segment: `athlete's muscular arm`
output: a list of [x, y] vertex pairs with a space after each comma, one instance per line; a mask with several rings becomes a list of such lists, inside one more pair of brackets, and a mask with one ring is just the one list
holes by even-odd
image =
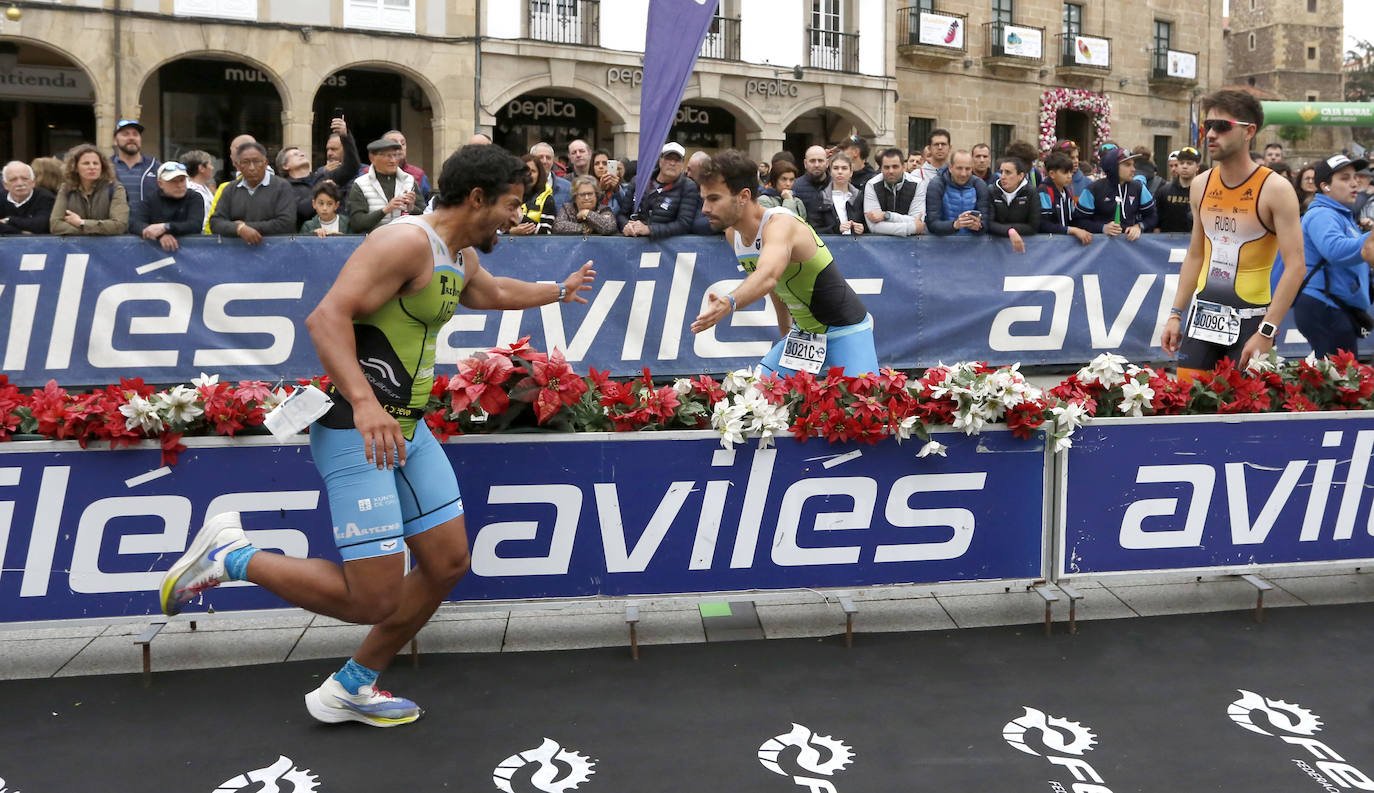
[[[557, 302], [560, 290], [557, 284], [528, 282], [506, 277], [496, 277], [481, 267], [475, 250], [468, 248], [462, 253], [467, 272], [464, 287], [460, 296], [460, 303], [465, 307], [476, 310], [497, 310], [530, 308]], [[588, 260], [584, 265], [565, 279], [566, 294], [561, 302], [588, 302], [579, 292], [591, 291], [596, 272], [592, 261]]]
[[[748, 306], [771, 292], [792, 258], [793, 234], [807, 233], [804, 223], [772, 222], [763, 228], [761, 249], [754, 271], [731, 293], [735, 299], [735, 307]], [[699, 333], [714, 326], [733, 310], [728, 296], [711, 293], [708, 297], [707, 306], [691, 325], [692, 333]], [[780, 329], [783, 322], [782, 316], [786, 314], [790, 329], [790, 316], [783, 305], [779, 320]]]
[[[1264, 320], [1277, 326], [1281, 323], [1300, 290], [1306, 274], [1306, 270], [1299, 204], [1295, 191], [1288, 182], [1276, 174], [1269, 174], [1265, 185], [1268, 189], [1261, 192], [1258, 211], [1262, 220], [1267, 213], [1271, 219], [1270, 227], [1276, 232], [1285, 270], [1276, 286]], [[1254, 356], [1262, 355], [1272, 348], [1276, 339], [1265, 338], [1257, 332], [1245, 343], [1238, 366], [1242, 371]]]
[[355, 426], [363, 437], [366, 458], [380, 469], [405, 465], [405, 440], [398, 421], [381, 407], [358, 362], [353, 320], [378, 310], [389, 300], [405, 291], [410, 283], [425, 273], [431, 260], [426, 237], [420, 230], [407, 226], [387, 226], [369, 235], [350, 257], [328, 292], [306, 320], [306, 326], [321, 362], [332, 383], [353, 408]]
[[[1195, 178], [1190, 186], [1190, 199], [1194, 220], [1188, 251], [1181, 266], [1173, 307], [1185, 313], [1196, 291], [1204, 261], [1205, 237], [1200, 219], [1199, 207], [1207, 181], [1205, 173]], [[1160, 346], [1171, 358], [1176, 354], [1182, 343], [1181, 318], [1175, 313], [1168, 318], [1161, 335]]]

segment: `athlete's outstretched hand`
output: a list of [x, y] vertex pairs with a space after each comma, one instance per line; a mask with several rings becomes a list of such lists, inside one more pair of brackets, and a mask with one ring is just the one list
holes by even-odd
[[363, 438], [366, 459], [370, 463], [375, 463], [378, 469], [390, 470], [405, 464], [405, 440], [398, 421], [375, 400], [370, 400], [354, 407], [354, 425]]
[[591, 284], [595, 279], [596, 272], [593, 268], [593, 261], [589, 260], [565, 280], [566, 293], [563, 302], [573, 302], [588, 303], [587, 299], [581, 296], [578, 292], [589, 291], [593, 288]]
[[1171, 358], [1175, 356], [1181, 345], [1181, 320], [1172, 315], [1167, 321], [1161, 335], [1160, 343], [1161, 347]]
[[727, 296], [709, 293], [706, 307], [691, 325], [691, 332], [699, 333], [714, 326], [732, 311], [731, 303]]
[[1242, 373], [1246, 370], [1250, 361], [1266, 354], [1274, 345], [1275, 341], [1256, 332], [1250, 338], [1244, 346], [1237, 367]]

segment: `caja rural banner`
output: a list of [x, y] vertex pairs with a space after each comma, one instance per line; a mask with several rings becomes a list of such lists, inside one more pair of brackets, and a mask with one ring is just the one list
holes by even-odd
[[1235, 417], [1201, 416], [1096, 420], [1078, 430], [1066, 457], [1060, 491], [1057, 575], [1071, 577], [1145, 571], [1221, 569], [1234, 570], [1252, 566], [1374, 558], [1374, 491], [1369, 463], [1374, 452], [1374, 419], [1366, 413], [1298, 413]]
[[[445, 445], [463, 491], [471, 548], [472, 570], [450, 597], [455, 600], [558, 598], [1037, 578], [1044, 576], [1047, 477], [1044, 439], [1021, 440], [1000, 429], [971, 438], [947, 433], [948, 457], [916, 458], [919, 441], [861, 446], [780, 439], [775, 449], [760, 450], [755, 443], [725, 451], [713, 432], [572, 436], [470, 436]], [[255, 544], [295, 555], [337, 559], [326, 497], [306, 445], [250, 440], [189, 439], [178, 464], [158, 476], [159, 450], [81, 451], [71, 442], [10, 443], [0, 447], [0, 622], [156, 614], [159, 580], [208, 514], [237, 509]], [[285, 605], [256, 586], [233, 583], [206, 596], [217, 610], [276, 608]]]
[[[135, 375], [152, 382], [186, 382], [204, 370], [232, 379], [288, 380], [322, 373], [303, 321], [324, 294], [360, 238], [281, 238], [251, 248], [236, 240], [190, 239], [173, 255], [150, 243], [129, 237], [108, 239], [8, 238], [0, 241], [0, 372], [23, 386], [39, 386], [53, 378], [64, 386], [102, 385]], [[997, 363], [1083, 363], [1107, 350], [1141, 362], [1166, 358], [1156, 344], [1173, 296], [1186, 235], [1147, 235], [1135, 243], [1099, 236], [1087, 247], [1070, 238], [1029, 238], [1027, 255], [1014, 255], [1005, 240], [828, 237], [825, 241], [874, 317], [879, 362], [903, 369], [963, 359]], [[562, 348], [581, 372], [591, 365], [618, 375], [637, 375], [645, 365], [658, 375], [720, 372], [756, 363], [778, 338], [772, 303], [764, 299], [741, 309], [707, 332], [695, 335], [688, 329], [709, 293], [732, 289], [745, 276], [721, 238], [687, 237], [654, 242], [622, 238], [505, 238], [482, 262], [490, 271], [527, 280], [560, 281], [587, 258], [595, 261], [599, 276], [589, 304], [556, 304], [520, 311], [458, 313], [436, 340], [441, 374], [472, 351], [511, 342], [527, 334], [540, 349]], [[1295, 332], [1287, 329], [1281, 354], [1304, 355], [1308, 349]]]

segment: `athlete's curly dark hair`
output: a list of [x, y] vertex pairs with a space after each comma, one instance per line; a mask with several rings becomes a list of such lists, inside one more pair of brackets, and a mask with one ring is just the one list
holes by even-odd
[[699, 167], [698, 178], [700, 182], [724, 181], [731, 194], [737, 194], [746, 189], [751, 190], [751, 194], [756, 198], [758, 193], [759, 183], [758, 164], [742, 151], [729, 149], [717, 153]]
[[459, 206], [467, 200], [473, 189], [481, 189], [488, 200], [494, 200], [516, 183], [523, 188], [529, 185], [530, 177], [524, 163], [503, 149], [493, 145], [469, 144], [460, 148], [443, 163], [438, 181], [438, 190], [434, 198], [435, 208]]

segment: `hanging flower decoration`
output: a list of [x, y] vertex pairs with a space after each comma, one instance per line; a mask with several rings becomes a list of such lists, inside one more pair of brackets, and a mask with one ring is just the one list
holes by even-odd
[[1094, 151], [1110, 137], [1110, 126], [1111, 104], [1108, 95], [1079, 89], [1057, 88], [1043, 91], [1041, 101], [1039, 142], [1041, 153], [1049, 153], [1057, 142], [1055, 131], [1058, 112], [1066, 109], [1090, 114], [1093, 120], [1093, 136], [1092, 147]]

